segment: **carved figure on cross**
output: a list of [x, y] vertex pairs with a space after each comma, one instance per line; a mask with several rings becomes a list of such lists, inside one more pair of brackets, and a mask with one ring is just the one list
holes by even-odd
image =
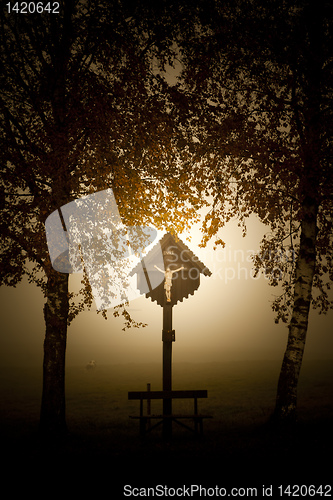
[[166, 294], [167, 302], [171, 302], [171, 296], [172, 278], [173, 274], [185, 268], [183, 266], [175, 270], [170, 270], [169, 266], [165, 271], [164, 271], [157, 266], [153, 266], [159, 271], [163, 273], [165, 277], [164, 287]]

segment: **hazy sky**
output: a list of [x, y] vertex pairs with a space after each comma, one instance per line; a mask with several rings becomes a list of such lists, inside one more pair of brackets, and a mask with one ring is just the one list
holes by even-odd
[[[235, 220], [219, 233], [226, 243], [226, 247], [214, 252], [212, 243], [205, 249], [199, 248], [200, 234], [196, 229], [191, 232], [192, 242], [182, 239], [212, 272], [212, 277], [201, 277], [201, 284], [196, 293], [173, 308], [173, 327], [176, 333], [176, 341], [173, 345], [173, 362], [201, 362], [250, 359], [282, 359], [287, 339], [287, 326], [283, 324], [275, 325], [271, 304], [276, 289], [268, 286], [266, 278], [253, 279], [252, 265], [248, 258], [252, 252], [258, 250], [260, 238], [267, 229], [253, 218], [249, 222], [247, 237], [243, 238]], [[91, 359], [96, 360], [97, 364], [147, 362], [162, 362], [162, 308], [143, 296], [130, 303], [130, 312], [136, 320], [149, 323], [147, 327], [122, 331], [123, 324], [122, 319], [114, 319], [110, 309], [107, 321], [93, 310], [83, 313], [73, 322], [68, 331], [67, 365], [84, 365]], [[38, 289], [25, 281], [15, 289], [4, 287], [0, 288], [1, 314], [0, 356], [2, 365], [37, 365], [42, 363], [44, 331], [43, 308], [44, 299]], [[332, 313], [321, 317], [315, 311], [311, 311], [305, 359], [333, 359]], [[75, 286], [81, 279], [79, 274], [71, 277], [71, 285]]]

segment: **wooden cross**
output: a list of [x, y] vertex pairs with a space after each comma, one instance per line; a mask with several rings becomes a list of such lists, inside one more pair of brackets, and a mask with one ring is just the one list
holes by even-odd
[[[137, 286], [141, 293], [145, 293], [146, 297], [158, 303], [163, 309], [163, 327], [162, 331], [163, 351], [163, 391], [172, 391], [172, 344], [175, 340], [175, 332], [172, 328], [172, 309], [174, 305], [191, 295], [197, 290], [200, 284], [200, 275], [210, 276], [211, 272], [180, 239], [167, 233], [140, 262], [132, 271], [131, 275], [137, 274]], [[163, 422], [163, 433], [165, 437], [171, 437], [172, 418], [166, 418]], [[169, 417], [172, 413], [172, 399], [166, 398], [163, 401], [163, 414]], [[161, 280], [160, 273], [164, 273], [164, 280]]]

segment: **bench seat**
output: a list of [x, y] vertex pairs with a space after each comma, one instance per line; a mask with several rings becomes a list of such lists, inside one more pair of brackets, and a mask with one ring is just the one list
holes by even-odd
[[[140, 415], [130, 415], [130, 418], [140, 420], [140, 434], [144, 435], [165, 421], [171, 420], [184, 427], [196, 433], [200, 432], [201, 436], [203, 433], [203, 419], [212, 417], [211, 415], [201, 414], [198, 413], [197, 398], [207, 398], [207, 390], [188, 390], [166, 391], [152, 391], [132, 391], [128, 393], [128, 400], [140, 400]], [[194, 413], [158, 414], [143, 414], [143, 400], [151, 400], [155, 399], [168, 400], [177, 399], [194, 399]], [[180, 420], [194, 420], [194, 428], [190, 427]], [[161, 421], [151, 425], [151, 421], [152, 419]]]

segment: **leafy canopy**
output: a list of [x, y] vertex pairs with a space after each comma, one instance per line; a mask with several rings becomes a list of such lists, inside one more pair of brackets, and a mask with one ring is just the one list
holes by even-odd
[[179, 130], [179, 139], [188, 153], [191, 170], [190, 186], [198, 197], [210, 198], [213, 202], [203, 225], [203, 245], [214, 236], [217, 243], [225, 244], [218, 236], [219, 229], [236, 216], [245, 234], [247, 218], [253, 213], [270, 229], [261, 242], [261, 252], [253, 259], [256, 270], [263, 268], [269, 276], [271, 286], [283, 285], [272, 306], [280, 320], [287, 321], [291, 310], [295, 272], [295, 264], [299, 249], [300, 224], [304, 217], [304, 202], [311, 198], [319, 208], [317, 224], [315, 290], [312, 303], [322, 313], [332, 306], [329, 296], [330, 283], [333, 277], [332, 228], [332, 201], [333, 189], [332, 166], [332, 3], [324, 0], [315, 5], [310, 1], [299, 0], [291, 6], [289, 2], [274, 1], [270, 2], [237, 0], [236, 2], [214, 1], [197, 2], [188, 7], [188, 24], [180, 26], [177, 39], [183, 70], [173, 94], [174, 107], [180, 110], [182, 125]]
[[[196, 216], [195, 204], [188, 206], [186, 195], [174, 196], [178, 192], [177, 178], [180, 156], [173, 139], [173, 119], [165, 109], [165, 102], [161, 97], [166, 83], [160, 72], [173, 58], [174, 50], [167, 34], [167, 19], [164, 5], [150, 6], [145, 2], [109, 1], [68, 0], [63, 4], [59, 15], [3, 16], [1, 23], [0, 57], [1, 71], [0, 121], [1, 135], [1, 209], [0, 228], [2, 236], [1, 255], [1, 284], [14, 286], [26, 275], [46, 292], [46, 277], [52, 272], [45, 237], [45, 220], [54, 210], [82, 196], [111, 187], [116, 196], [120, 214], [127, 225], [153, 225], [158, 228], [181, 230], [190, 218]], [[85, 275], [79, 304], [70, 293], [71, 307], [69, 321], [86, 305], [91, 307], [91, 294]]]

